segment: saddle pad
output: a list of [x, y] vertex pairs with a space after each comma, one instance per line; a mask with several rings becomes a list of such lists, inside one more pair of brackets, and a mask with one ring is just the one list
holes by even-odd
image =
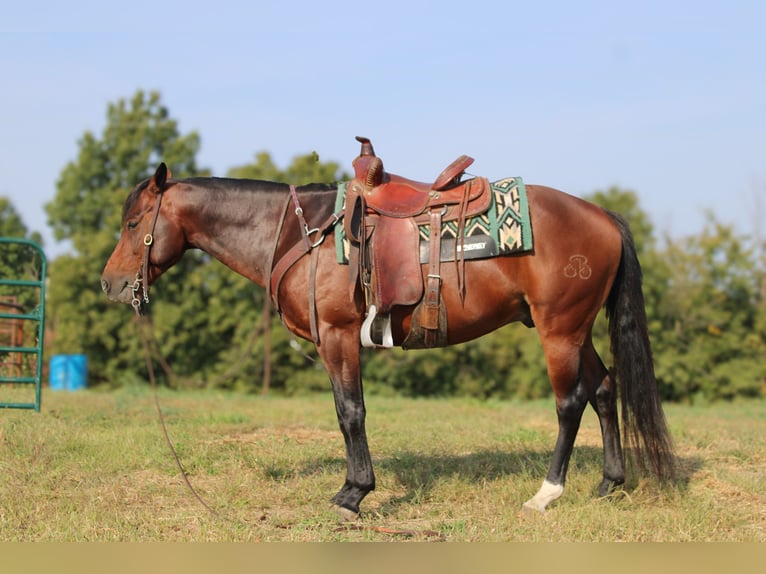
[[[465, 236], [462, 240], [465, 260], [495, 257], [531, 250], [533, 246], [533, 239], [529, 215], [526, 190], [521, 177], [509, 177], [490, 184], [493, 197], [487, 213], [465, 220]], [[442, 261], [450, 261], [454, 259], [457, 233], [457, 222], [451, 221], [442, 224], [442, 236], [441, 257]], [[343, 226], [335, 226], [336, 253], [338, 264], [348, 264], [349, 245]], [[429, 225], [419, 225], [420, 243], [420, 259], [422, 263], [428, 263], [428, 249]], [[344, 207], [347, 183], [340, 183], [336, 198], [336, 212]]]

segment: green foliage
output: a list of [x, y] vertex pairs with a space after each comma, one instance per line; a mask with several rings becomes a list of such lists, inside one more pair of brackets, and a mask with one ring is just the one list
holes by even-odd
[[[44, 262], [39, 252], [34, 246], [26, 243], [0, 243], [0, 279], [40, 281]], [[0, 285], [0, 313], [40, 313], [41, 289], [37, 287], [10, 285]], [[11, 319], [0, 319], [0, 346], [21, 346], [32, 347], [37, 345], [37, 340], [39, 323], [31, 321], [22, 321]], [[30, 233], [10, 200], [5, 197], [0, 197], [0, 237], [5, 238], [30, 240], [42, 246], [41, 235], [35, 231]], [[7, 364], [15, 365], [12, 369], [22, 366], [25, 376], [34, 373], [30, 370], [37, 356], [26, 356], [20, 359], [20, 354], [13, 354], [10, 362], [8, 353], [0, 351], [0, 374], [9, 375], [5, 370]], [[19, 372], [12, 370], [12, 376], [17, 376]]]
[[[265, 291], [217, 262], [200, 253], [186, 253], [183, 262], [192, 257], [200, 259], [200, 263], [182, 274], [183, 280], [172, 282], [162, 278], [154, 291], [157, 295], [152, 306], [155, 334], [161, 354], [178, 377], [171, 377], [170, 384], [177, 386], [201, 386], [252, 392], [261, 390], [266, 358], [265, 326], [263, 322]], [[290, 394], [329, 389], [328, 378], [320, 363], [309, 357], [309, 346], [298, 342], [282, 327], [278, 318], [269, 316], [271, 367], [270, 388]], [[232, 168], [226, 176], [303, 184], [311, 182], [332, 182], [348, 175], [339, 172], [339, 166], [334, 163], [320, 163], [316, 154], [297, 155], [286, 169], [278, 168], [268, 153], [262, 152], [256, 155], [255, 163]], [[296, 353], [295, 345], [303, 345], [306, 349]]]
[[[95, 382], [118, 378], [127, 371], [134, 372], [143, 365], [139, 339], [130, 324], [129, 309], [108, 303], [99, 288], [101, 272], [119, 234], [122, 205], [128, 193], [137, 183], [151, 174], [161, 158], [177, 176], [200, 175], [195, 158], [199, 145], [198, 134], [180, 135], [175, 119], [171, 119], [158, 94], [139, 91], [130, 101], [122, 100], [107, 107], [107, 123], [100, 138], [88, 131], [80, 138], [78, 157], [64, 168], [57, 185], [57, 194], [45, 207], [56, 238], [71, 240], [73, 253], [55, 259], [50, 268], [49, 323], [55, 333], [48, 353], [84, 353], [88, 355], [91, 380]], [[194, 261], [185, 261], [169, 273], [168, 284], [194, 267]]]
[[373, 392], [383, 394], [397, 393], [406, 396], [470, 396], [482, 398], [538, 398], [547, 396], [552, 392], [546, 374], [544, 358], [536, 332], [514, 323], [476, 340], [442, 349], [407, 351], [396, 349], [385, 351], [368, 352], [364, 366], [365, 386]]
[[254, 163], [236, 167], [229, 170], [228, 177], [239, 178], [256, 179], [289, 183], [296, 185], [303, 185], [311, 183], [330, 183], [350, 179], [350, 175], [341, 171], [340, 165], [333, 161], [322, 163], [317, 153], [315, 152], [294, 157], [291, 164], [284, 170], [277, 168], [268, 152], [262, 151], [256, 154]]
[[[42, 265], [39, 254], [33, 247], [22, 244], [9, 244], [0, 244], [0, 277], [15, 279], [24, 279], [39, 280]], [[26, 239], [35, 242], [42, 247], [42, 238], [38, 232], [29, 232], [26, 226], [9, 198], [0, 196], [0, 237]], [[30, 311], [39, 304], [39, 291], [35, 289], [23, 288], [12, 286], [0, 286], [0, 297], [14, 297], [17, 303], [25, 310]]]
[[[261, 389], [268, 350], [270, 354], [270, 370], [269, 388], [292, 395], [330, 388], [328, 378], [319, 360], [312, 356], [313, 351], [309, 344], [296, 339], [284, 329], [278, 317], [269, 315], [266, 326], [262, 317], [265, 300], [265, 291], [221, 266], [217, 272], [219, 280], [209, 283], [211, 290], [210, 296], [216, 303], [205, 314], [210, 322], [206, 327], [210, 332], [218, 332], [215, 343], [222, 346], [218, 353], [219, 361], [209, 361], [215, 375], [207, 380], [206, 386], [254, 392]], [[285, 170], [278, 167], [267, 152], [258, 152], [253, 163], [235, 167], [229, 170], [227, 177], [267, 180], [301, 185], [309, 183], [329, 183], [350, 178], [335, 162], [322, 163], [315, 152], [294, 157], [291, 164]], [[221, 326], [227, 326], [227, 332], [221, 333]]]
[[732, 227], [720, 224], [711, 218], [701, 235], [669, 243], [662, 260], [663, 296], [654, 318], [655, 361], [658, 377], [669, 398], [683, 400], [732, 398], [736, 396], [758, 396], [766, 380], [766, 333], [764, 329], [764, 301], [753, 252], [745, 247], [744, 239], [736, 236]]
[[597, 191], [586, 197], [587, 200], [607, 209], [620, 214], [629, 222], [638, 254], [640, 258], [647, 253], [655, 244], [655, 239], [653, 235], [653, 226], [647, 214], [640, 208], [638, 196], [633, 191], [621, 189], [613, 186], [606, 191]]
[[[123, 201], [132, 187], [152, 173], [160, 160], [167, 162], [176, 178], [206, 173], [195, 164], [200, 138], [195, 132], [183, 135], [156, 93], [139, 92], [130, 100], [108, 105], [106, 126], [99, 137], [87, 131], [80, 140], [78, 157], [63, 169], [54, 200], [45, 207], [57, 239], [70, 239], [74, 251], [55, 260], [49, 269], [48, 324], [56, 334], [48, 353], [87, 353], [93, 382], [122, 383], [145, 380], [143, 352], [131, 309], [108, 303], [98, 287], [102, 269], [116, 242]], [[657, 242], [652, 224], [634, 192], [613, 187], [585, 198], [624, 215], [630, 222], [644, 273], [644, 293], [658, 379], [664, 398], [680, 401], [712, 400], [764, 395], [766, 380], [766, 245], [737, 235], [734, 229], [711, 218], [700, 236]], [[174, 372], [163, 375], [168, 384], [179, 387], [208, 387], [253, 392], [261, 389], [266, 359], [270, 355], [270, 388], [291, 395], [329, 389], [327, 378], [310, 344], [296, 339], [281, 326], [277, 317], [264, 315], [264, 291], [200, 252], [190, 252], [153, 288], [152, 321], [158, 352]], [[462, 345], [429, 351], [363, 351], [365, 388], [373, 393], [412, 396], [460, 396], [511, 398], [543, 398], [551, 393], [541, 346], [535, 331], [516, 324]], [[267, 151], [256, 152], [252, 163], [231, 168], [227, 176], [295, 183], [334, 182], [350, 178], [335, 162], [322, 163], [314, 152], [298, 156], [284, 169], [277, 166]], [[7, 200], [0, 198], [0, 234], [23, 236], [28, 233]], [[606, 322], [602, 313], [594, 327], [594, 341], [607, 366], [610, 362]], [[11, 263], [2, 260], [0, 270], [3, 274]]]
[[42, 245], [42, 240], [41, 235], [37, 232], [29, 232], [26, 226], [9, 198], [0, 195], [0, 237], [7, 237], [28, 239]]
[[[91, 383], [107, 382], [117, 384], [145, 378], [144, 355], [138, 328], [130, 308], [107, 302], [99, 288], [101, 271], [118, 238], [122, 205], [130, 189], [152, 174], [160, 160], [167, 163], [175, 177], [205, 175], [195, 162], [200, 140], [196, 133], [182, 134], [157, 93], [138, 92], [131, 100], [108, 105], [106, 126], [99, 137], [87, 131], [79, 142], [79, 156], [63, 169], [53, 201], [46, 207], [56, 238], [72, 240], [73, 253], [58, 258], [51, 267], [49, 298], [50, 322], [56, 334], [49, 353], [87, 353]], [[161, 378], [173, 386], [205, 386], [250, 390], [260, 388], [265, 352], [262, 337], [261, 315], [265, 292], [203, 253], [190, 252], [154, 286], [150, 308], [156, 362], [171, 369], [156, 369]], [[280, 170], [264, 151], [253, 164], [236, 168], [228, 175], [289, 182], [332, 181], [344, 176], [335, 163], [321, 164], [315, 154], [297, 157], [286, 170]], [[312, 361], [295, 353], [281, 327], [274, 331], [272, 388], [301, 391], [288, 383]]]
[[[636, 194], [611, 188], [607, 193], [598, 192], [589, 199], [609, 209], [622, 213], [630, 222], [643, 268], [643, 287], [658, 382], [665, 399], [681, 401], [732, 399], [737, 396], [760, 396], [766, 387], [766, 307], [763, 265], [758, 263], [757, 245], [751, 247], [747, 237], [738, 236], [732, 226], [721, 224], [709, 213], [707, 225], [700, 235], [679, 239], [664, 238], [664, 249], [659, 249], [647, 216], [639, 209]], [[604, 320], [602, 316], [593, 332], [598, 349], [609, 349]]]

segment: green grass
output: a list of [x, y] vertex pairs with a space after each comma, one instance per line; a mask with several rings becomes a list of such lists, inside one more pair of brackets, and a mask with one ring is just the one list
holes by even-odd
[[608, 500], [594, 496], [601, 476], [601, 448], [596, 416], [588, 410], [575, 448], [565, 493], [544, 515], [526, 516], [519, 511], [523, 502], [536, 492], [547, 470], [556, 431], [552, 402], [482, 402], [462, 399], [426, 400], [369, 397], [367, 426], [378, 486], [364, 501], [359, 522], [343, 523], [327, 504], [345, 476], [345, 454], [330, 395], [287, 398], [201, 393], [161, 393], [160, 398], [173, 442], [196, 490], [221, 516], [206, 511], [185, 486], [162, 435], [150, 391], [129, 389], [111, 393], [90, 390], [71, 393], [44, 392], [42, 413], [6, 409], [0, 415], [0, 541], [306, 541], [423, 540], [472, 541], [766, 541], [766, 448], [764, 441], [766, 401], [691, 407], [672, 405], [665, 407], [682, 462], [682, 482], [664, 487], [647, 478], [635, 478]]

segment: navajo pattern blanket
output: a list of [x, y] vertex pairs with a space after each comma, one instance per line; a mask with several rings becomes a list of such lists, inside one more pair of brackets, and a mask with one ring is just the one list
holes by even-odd
[[[464, 259], [468, 260], [507, 255], [514, 253], [528, 251], [533, 248], [533, 239], [528, 207], [526, 189], [521, 177], [510, 177], [491, 183], [493, 197], [488, 212], [466, 220], [463, 239], [458, 243], [458, 250], [462, 247]], [[442, 261], [453, 261], [456, 252], [455, 243], [459, 239], [457, 222], [452, 221], [442, 224], [441, 255]], [[349, 248], [343, 225], [335, 227], [336, 253], [338, 263], [347, 264]], [[420, 259], [422, 263], [428, 263], [429, 245], [429, 224], [419, 226], [420, 242]], [[347, 184], [343, 183], [338, 186], [336, 201], [336, 212], [344, 207]]]

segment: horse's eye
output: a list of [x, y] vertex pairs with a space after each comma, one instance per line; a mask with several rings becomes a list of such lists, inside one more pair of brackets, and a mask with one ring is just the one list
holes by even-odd
[[127, 228], [128, 230], [132, 230], [136, 228], [138, 226], [138, 222], [136, 221], [129, 221], [127, 224]]

